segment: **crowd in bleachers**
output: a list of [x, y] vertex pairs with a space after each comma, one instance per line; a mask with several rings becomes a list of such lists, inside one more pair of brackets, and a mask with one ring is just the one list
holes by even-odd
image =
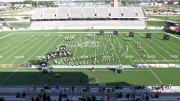
[[[101, 86], [89, 87], [91, 86], [83, 87], [73, 87], [75, 86], [69, 87], [71, 86], [67, 87], [55, 86], [54, 87], [46, 85], [43, 88], [39, 87], [22, 88], [24, 87], [18, 88], [8, 88], [8, 89], [4, 91], [0, 90], [0, 94], [7, 94], [0, 97], [0, 101], [122, 101], [126, 100], [133, 101], [165, 101], [169, 99], [169, 100], [174, 101], [178, 101], [180, 97], [177, 96], [178, 92], [177, 91], [173, 93], [174, 92], [167, 93], [159, 92], [159, 90], [155, 91], [154, 90], [143, 85], [137, 86], [109, 86], [111, 87], [105, 86]], [[163, 87], [161, 86], [155, 86], [158, 87]], [[171, 88], [167, 89], [170, 90], [171, 90]]]

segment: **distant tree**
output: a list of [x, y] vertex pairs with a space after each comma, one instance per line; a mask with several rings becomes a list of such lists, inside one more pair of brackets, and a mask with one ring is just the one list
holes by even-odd
[[32, 4], [33, 7], [37, 6], [36, 1], [30, 0], [26, 0], [22, 3], [27, 4]]
[[39, 5], [47, 7], [54, 7], [55, 6], [53, 1], [39, 1], [38, 4]]
[[120, 2], [122, 3], [122, 6], [126, 6], [126, 2], [124, 1]]

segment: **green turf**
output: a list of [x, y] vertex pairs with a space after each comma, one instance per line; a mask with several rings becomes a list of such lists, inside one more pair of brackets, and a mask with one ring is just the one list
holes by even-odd
[[[167, 68], [169, 69], [164, 68], [152, 69], [152, 70], [147, 68], [147, 69], [138, 68], [136, 69], [124, 69], [124, 73], [115, 73], [111, 70], [107, 69], [95, 69], [95, 71], [94, 72], [90, 70], [86, 69], [52, 69], [52, 74], [45, 74], [41, 73], [38, 69], [34, 69], [16, 68], [0, 68], [0, 82], [1, 80], [0, 86], [30, 86], [34, 85], [38, 86], [42, 86], [47, 84], [52, 86], [53, 85], [57, 85], [70, 86], [74, 85], [79, 86], [84, 86], [89, 85], [93, 86], [101, 84], [110, 85], [158, 85], [162, 83], [165, 84], [180, 85], [180, 81], [178, 77], [180, 76], [180, 69], [176, 68]], [[96, 80], [92, 81], [89, 80], [89, 78], [96, 78]], [[59, 78], [55, 76], [58, 74]]]
[[[115, 38], [110, 37], [110, 34], [100, 35], [96, 35], [92, 37], [87, 37], [87, 32], [99, 32], [96, 30], [80, 30], [82, 31], [77, 30], [73, 30], [67, 31], [61, 30], [59, 31], [40, 31], [34, 32], [36, 31], [32, 31], [6, 32], [0, 33], [0, 37], [5, 37], [0, 39], [0, 64], [26, 64], [32, 63], [32, 60], [37, 60], [49, 52], [55, 51], [57, 46], [61, 44], [67, 45], [68, 49], [73, 53], [73, 57], [65, 58], [60, 58], [56, 61], [65, 61], [61, 64], [85, 64], [83, 63], [92, 64], [127, 64], [150, 63], [164, 63], [162, 64], [171, 63], [180, 63], [180, 46], [178, 46], [180, 40], [171, 36], [169, 41], [162, 40], [163, 32], [159, 31], [145, 30], [129, 30], [132, 31], [136, 31], [135, 37], [128, 41], [127, 33], [130, 31], [126, 30], [120, 30], [119, 36]], [[82, 48], [78, 48], [77, 44], [73, 45], [73, 41], [65, 41], [64, 38], [71, 35], [75, 37], [75, 41], [82, 46]], [[148, 39], [144, 38], [146, 32], [153, 32], [153, 35], [152, 39]], [[90, 56], [97, 57], [92, 59], [77, 60], [84, 56]], [[124, 57], [122, 55], [125, 51], [125, 46], [129, 47], [128, 55]], [[136, 42], [140, 42], [142, 49], [138, 49], [136, 46]], [[143, 59], [143, 50], [145, 50], [145, 56]], [[54, 64], [53, 61], [49, 61], [50, 64]], [[113, 30], [105, 30], [110, 32]], [[106, 61], [108, 57], [110, 61]], [[104, 52], [104, 56], [102, 55]], [[112, 45], [114, 48], [113, 50]]]
[[146, 21], [146, 23], [150, 26], [165, 26], [165, 22], [163, 21]]
[[155, 18], [163, 20], [167, 20], [180, 22], [180, 16], [151, 16], [151, 18]]
[[[92, 34], [92, 33], [100, 31], [98, 30], [47, 30], [45, 31], [28, 31], [6, 32], [1, 32], [0, 35], [0, 73], [0, 86], [20, 86], [43, 85], [47, 84], [52, 85], [83, 85], [91, 85], [91, 86], [100, 84], [113, 85], [136, 85], [141, 84], [150, 85], [165, 84], [180, 85], [180, 81], [178, 77], [180, 76], [180, 69], [172, 68], [166, 69], [162, 68], [156, 69], [125, 69], [125, 73], [115, 74], [112, 70], [104, 69], [95, 69], [94, 73], [90, 70], [84, 69], [53, 69], [53, 74], [43, 74], [37, 69], [13, 68], [7, 68], [14, 64], [27, 64], [32, 63], [32, 60], [36, 60], [43, 56], [47, 53], [56, 50], [56, 46], [62, 44], [67, 45], [68, 49], [74, 53], [73, 57], [65, 58], [60, 58], [56, 61], [62, 61], [67, 60], [62, 64], [74, 64], [74, 65], [82, 63], [95, 64], [100, 65], [98, 64], [104, 65], [111, 64], [115, 65], [120, 64], [125, 64], [154, 63], [162, 64], [173, 63], [180, 64], [180, 40], [171, 36], [169, 41], [161, 40], [164, 32], [160, 31], [150, 30], [119, 30], [120, 33], [118, 37], [114, 38], [110, 37], [110, 34], [100, 35], [96, 35]], [[82, 48], [78, 48], [77, 45], [73, 45], [73, 41], [65, 41], [64, 38], [68, 36], [75, 36], [74, 40], [80, 44], [81, 44]], [[148, 39], [144, 38], [144, 33], [152, 31], [153, 35], [152, 39]], [[135, 31], [135, 37], [128, 41], [128, 37], [127, 36], [129, 31]], [[96, 57], [96, 61], [93, 59], [77, 60], [82, 56], [92, 56]], [[121, 57], [125, 49], [125, 45], [129, 47], [128, 57]], [[136, 46], [136, 42], [140, 42], [142, 49], [138, 49]], [[93, 37], [87, 37], [87, 32], [91, 32]], [[96, 78], [96, 81], [90, 81], [89, 78]], [[145, 50], [145, 58], [142, 57], [143, 53], [143, 50]], [[59, 74], [61, 78], [58, 78], [54, 75]], [[104, 30], [107, 32], [111, 32], [114, 30]], [[105, 61], [108, 57], [111, 61]], [[48, 64], [54, 64], [52, 60]], [[115, 60], [116, 57], [119, 60]], [[4, 64], [10, 64], [8, 65], [2, 65]], [[101, 55], [104, 53], [104, 56]], [[76, 60], [72, 60], [75, 58]], [[114, 48], [113, 50], [112, 45]], [[180, 36], [176, 35], [178, 37]]]

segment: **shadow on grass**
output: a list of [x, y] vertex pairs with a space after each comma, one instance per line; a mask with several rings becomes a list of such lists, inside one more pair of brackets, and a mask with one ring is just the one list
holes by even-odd
[[39, 65], [40, 63], [40, 61], [38, 60], [29, 60], [29, 63], [33, 65]]
[[[29, 86], [33, 85], [40, 86], [49, 85], [53, 86], [60, 85], [71, 86], [80, 85], [88, 85], [88, 76], [83, 73], [79, 72], [57, 72], [47, 73], [43, 73], [37, 70], [36, 72], [28, 72], [28, 70], [25, 71], [25, 72], [1, 72], [0, 75], [0, 82], [1, 80], [0, 86]], [[14, 75], [9, 78], [8, 79], [9, 75], [11, 75], [13, 74]]]
[[[117, 86], [119, 85], [124, 86], [130, 86], [132, 85], [126, 82], [111, 82], [104, 84], [100, 84], [96, 82], [92, 83], [90, 80], [89, 76], [81, 72], [57, 72], [43, 73], [37, 70], [33, 71], [34, 72], [26, 70], [25, 72], [1, 72], [0, 75], [0, 86], [47, 86], [45, 85], [54, 86], [58, 85], [63, 86], [96, 86], [100, 85]], [[8, 76], [13, 75], [10, 77]]]

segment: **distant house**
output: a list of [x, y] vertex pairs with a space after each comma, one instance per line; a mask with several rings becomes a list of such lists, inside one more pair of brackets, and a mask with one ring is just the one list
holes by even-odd
[[14, 7], [17, 8], [32, 8], [32, 4], [14, 4]]
[[0, 10], [3, 11], [9, 10], [10, 8], [10, 6], [0, 6]]

